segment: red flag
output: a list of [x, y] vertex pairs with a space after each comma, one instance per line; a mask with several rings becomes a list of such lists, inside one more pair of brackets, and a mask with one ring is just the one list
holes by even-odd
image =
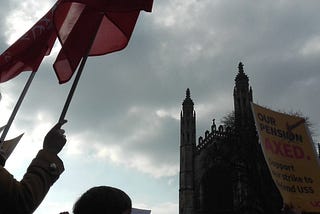
[[151, 13], [153, 0], [62, 0], [58, 6], [54, 14], [54, 23], [57, 30], [59, 39], [62, 45], [62, 48], [54, 64], [54, 68], [60, 83], [65, 83], [71, 78], [75, 70], [81, 61], [82, 57], [86, 55], [91, 45], [89, 56], [101, 55], [121, 50], [126, 47], [130, 38], [141, 9]]
[[12, 45], [0, 56], [0, 83], [7, 81], [13, 78], [19, 74], [24, 71], [31, 71], [36, 72], [39, 66], [45, 55], [49, 55], [56, 39], [56, 34], [55, 29], [53, 25], [53, 15], [57, 4], [49, 10], [45, 16], [44, 16], [28, 31]]

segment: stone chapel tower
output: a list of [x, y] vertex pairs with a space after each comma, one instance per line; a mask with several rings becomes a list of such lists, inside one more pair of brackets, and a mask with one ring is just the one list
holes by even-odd
[[194, 109], [194, 104], [190, 96], [190, 91], [188, 88], [186, 92], [186, 97], [183, 102], [183, 107], [181, 113], [181, 121], [180, 128], [181, 126], [180, 141], [180, 178], [179, 201], [179, 214], [194, 214], [194, 203], [193, 199], [194, 193], [194, 179], [193, 181], [194, 173], [194, 156], [196, 137], [196, 117]]
[[237, 129], [238, 128], [246, 127], [251, 123], [253, 123], [253, 119], [251, 109], [250, 102], [252, 102], [252, 89], [249, 85], [249, 80], [248, 76], [244, 73], [243, 64], [240, 62], [238, 66], [239, 71], [235, 79], [235, 85], [233, 94], [234, 98], [235, 123]]

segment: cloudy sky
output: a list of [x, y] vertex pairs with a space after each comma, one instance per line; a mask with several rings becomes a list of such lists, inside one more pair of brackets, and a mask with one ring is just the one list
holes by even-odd
[[[300, 112], [309, 117], [313, 125], [315, 141], [319, 141], [320, 119], [319, 110], [320, 74], [319, 70], [320, 44], [319, 8], [320, 1], [316, 0], [227, 0], [155, 0], [152, 13], [141, 13], [128, 47], [120, 52], [93, 58], [89, 58], [66, 117], [68, 122], [65, 126], [68, 142], [59, 156], [63, 159], [66, 169], [35, 213], [40, 214], [55, 214], [61, 211], [71, 211], [73, 202], [86, 190], [96, 185], [109, 185], [123, 189], [131, 196], [135, 207], [152, 209], [154, 214], [178, 214], [179, 162], [179, 116], [186, 89], [190, 88], [197, 115], [197, 137], [201, 136], [210, 126], [214, 117], [218, 124], [222, 117], [233, 110], [232, 94], [238, 63], [243, 61], [245, 72], [249, 76], [256, 103], [278, 110]], [[17, 179], [21, 179], [29, 163], [42, 146], [42, 141], [46, 133], [58, 120], [71, 83], [59, 85], [52, 68], [52, 64], [59, 49], [58, 43], [52, 53], [41, 65], [6, 139], [12, 138], [21, 133], [25, 133], [18, 146], [7, 162], [6, 167]], [[0, 13], [0, 52], [5, 50], [37, 21], [54, 4], [53, 0], [40, 1], [32, 0], [12, 0], [1, 2]], [[30, 72], [25, 72], [16, 78], [0, 85], [2, 97], [0, 104], [0, 125], [5, 125]]]

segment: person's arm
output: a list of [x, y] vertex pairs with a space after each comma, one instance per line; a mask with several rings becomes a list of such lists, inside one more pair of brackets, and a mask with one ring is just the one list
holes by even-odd
[[1, 199], [0, 213], [6, 213], [25, 214], [32, 213], [39, 205], [53, 184], [64, 170], [63, 163], [57, 155], [62, 149], [66, 142], [64, 134], [64, 130], [60, 129], [63, 123], [59, 123], [52, 128], [46, 136], [43, 145], [43, 149], [39, 151], [37, 155], [29, 166], [23, 178], [20, 182], [14, 179], [12, 175], [2, 167], [0, 167], [0, 201]]

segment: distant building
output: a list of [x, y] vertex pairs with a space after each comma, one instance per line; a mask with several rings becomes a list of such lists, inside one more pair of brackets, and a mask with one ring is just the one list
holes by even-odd
[[253, 99], [251, 86], [249, 87], [249, 77], [244, 73], [243, 64], [239, 63], [238, 69], [238, 74], [236, 75], [233, 95], [234, 99], [234, 118], [230, 118], [232, 126], [228, 127], [221, 126], [217, 127], [214, 121], [210, 129], [205, 132], [205, 137], [200, 137], [196, 143], [196, 114], [189, 88], [186, 92], [186, 97], [183, 102], [181, 114], [180, 153], [180, 175], [179, 198], [179, 214], [279, 214], [282, 207], [282, 199], [270, 175], [259, 144], [251, 110], [250, 103]]

